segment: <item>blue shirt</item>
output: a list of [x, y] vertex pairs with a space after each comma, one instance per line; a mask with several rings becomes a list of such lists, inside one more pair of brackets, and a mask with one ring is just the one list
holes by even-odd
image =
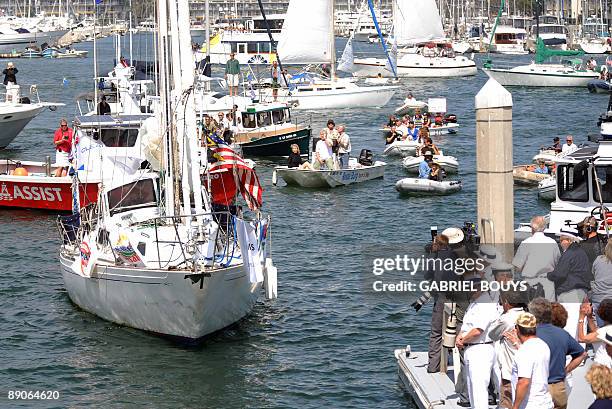
[[534, 170], [534, 173], [543, 174], [548, 174], [549, 172], [547, 167], [542, 168], [538, 167]]
[[548, 346], [550, 350], [549, 375], [548, 382], [550, 384], [560, 382], [564, 380], [566, 376], [565, 372], [566, 360], [566, 356], [570, 355], [575, 358], [584, 353], [584, 349], [580, 345], [568, 332], [563, 329], [550, 324], [538, 324], [536, 330], [537, 337], [543, 340]]
[[427, 161], [424, 160], [420, 163], [419, 168], [419, 178], [428, 179], [430, 175], [431, 171], [431, 169]]
[[407, 131], [407, 136], [411, 137], [412, 139], [416, 141], [418, 139], [418, 135], [419, 129], [415, 128], [411, 130], [409, 127]]

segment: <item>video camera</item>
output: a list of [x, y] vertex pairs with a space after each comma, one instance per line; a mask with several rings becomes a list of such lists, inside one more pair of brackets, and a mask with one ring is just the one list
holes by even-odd
[[460, 229], [464, 232], [464, 244], [468, 253], [468, 254], [472, 254], [476, 252], [480, 249], [480, 244], [481, 238], [477, 231], [475, 223], [469, 222], [464, 222], [464, 226]]

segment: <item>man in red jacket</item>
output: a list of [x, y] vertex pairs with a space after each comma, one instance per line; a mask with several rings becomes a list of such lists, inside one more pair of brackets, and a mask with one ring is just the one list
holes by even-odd
[[68, 125], [67, 120], [63, 118], [60, 122], [60, 127], [54, 132], [54, 143], [56, 150], [56, 164], [58, 167], [55, 172], [56, 177], [66, 176], [68, 167], [70, 165], [69, 160], [72, 147], [73, 131]]

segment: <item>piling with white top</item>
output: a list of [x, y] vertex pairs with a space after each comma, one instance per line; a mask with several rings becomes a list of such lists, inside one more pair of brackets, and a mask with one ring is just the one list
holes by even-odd
[[[513, 176], [512, 111], [513, 104], [511, 94], [495, 80], [489, 79], [475, 97], [476, 115], [477, 182], [477, 207], [479, 232], [483, 243], [499, 245], [504, 244], [512, 244], [514, 240], [514, 209]], [[512, 256], [511, 251], [503, 251], [506, 262]]]

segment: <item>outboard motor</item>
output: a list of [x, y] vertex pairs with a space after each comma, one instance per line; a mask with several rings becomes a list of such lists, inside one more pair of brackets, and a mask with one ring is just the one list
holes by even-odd
[[457, 121], [457, 116], [454, 114], [446, 114], [445, 117], [445, 121], [448, 123], [456, 123]]
[[359, 156], [358, 163], [364, 166], [372, 166], [373, 164], [373, 155], [371, 150], [366, 149], [362, 149]]

